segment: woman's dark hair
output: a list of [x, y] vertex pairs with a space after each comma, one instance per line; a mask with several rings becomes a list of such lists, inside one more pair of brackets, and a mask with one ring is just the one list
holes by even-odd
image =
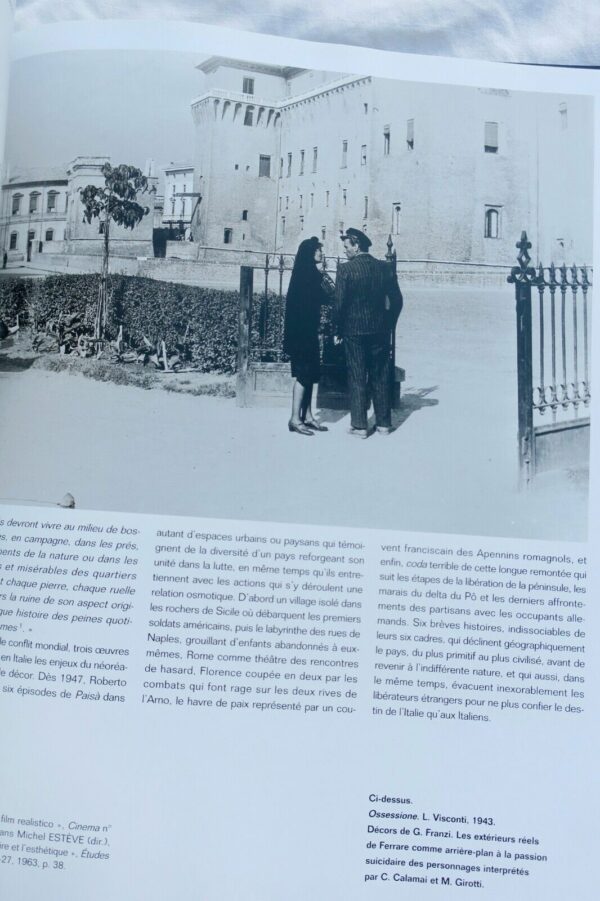
[[292, 274], [297, 268], [303, 268], [310, 265], [315, 267], [316, 263], [314, 258], [317, 250], [322, 248], [322, 243], [314, 236], [302, 241], [299, 246], [295, 258]]
[[285, 353], [292, 355], [297, 345], [299, 335], [303, 334], [308, 322], [306, 315], [306, 304], [309, 299], [320, 287], [323, 276], [315, 261], [315, 254], [322, 246], [321, 242], [314, 236], [301, 242], [298, 248], [294, 262], [286, 298], [286, 304], [284, 328], [284, 341], [283, 348]]
[[322, 243], [314, 236], [302, 241], [299, 246], [296, 254], [289, 284], [288, 295], [294, 294], [296, 290], [316, 281], [320, 281], [321, 275], [317, 267], [315, 259], [315, 254], [318, 249], [322, 248]]

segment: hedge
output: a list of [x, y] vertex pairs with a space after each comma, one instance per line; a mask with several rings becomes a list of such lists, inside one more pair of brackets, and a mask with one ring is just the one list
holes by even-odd
[[[191, 364], [204, 372], [234, 373], [236, 366], [239, 296], [238, 292], [203, 288], [122, 275], [110, 275], [107, 338], [115, 338], [122, 325], [125, 341], [132, 346], [138, 347], [145, 337], [153, 343], [164, 340], [169, 351], [173, 350], [186, 334]], [[96, 275], [59, 274], [37, 280], [7, 278], [0, 281], [0, 318], [13, 325], [17, 313], [29, 311], [32, 323], [39, 328], [65, 314], [79, 313], [87, 330], [92, 331], [100, 278]], [[269, 299], [268, 344], [276, 345], [280, 342], [282, 305], [274, 295]], [[253, 341], [258, 341], [261, 302], [256, 298]]]

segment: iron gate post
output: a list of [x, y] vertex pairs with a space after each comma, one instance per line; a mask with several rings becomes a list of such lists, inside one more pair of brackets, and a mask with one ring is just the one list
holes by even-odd
[[[396, 324], [394, 327], [391, 331], [390, 340], [390, 370], [389, 383], [390, 405], [394, 410], [395, 394], [396, 356]], [[389, 234], [387, 244], [387, 251], [385, 258], [390, 267], [394, 278], [397, 278], [397, 254], [393, 244], [391, 234]]]
[[519, 252], [518, 258], [519, 266], [513, 267], [507, 280], [515, 285], [517, 340], [518, 419], [518, 439], [519, 479], [520, 487], [526, 488], [531, 484], [535, 471], [535, 447], [533, 417], [532, 309], [531, 296], [531, 287], [536, 277], [535, 269], [528, 265], [531, 261], [528, 251], [532, 246], [523, 230], [520, 241], [516, 245]]
[[532, 328], [531, 285], [527, 282], [516, 282], [517, 353], [518, 407], [519, 474], [521, 487], [528, 487], [532, 480], [535, 468], [535, 447], [533, 431], [533, 383], [532, 360]]
[[253, 277], [253, 268], [249, 266], [240, 266], [240, 300], [238, 324], [237, 371], [236, 400], [238, 406], [247, 406], [248, 398], [248, 371], [250, 351], [250, 338], [252, 319]]

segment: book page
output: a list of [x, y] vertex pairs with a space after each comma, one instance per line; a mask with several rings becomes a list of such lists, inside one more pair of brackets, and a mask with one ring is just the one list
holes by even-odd
[[597, 74], [410, 56], [277, 38], [185, 23], [112, 22], [54, 24], [14, 36], [2, 212], [0, 410], [7, 433], [0, 470], [0, 694], [8, 738], [3, 744], [0, 814], [0, 888], [8, 901], [209, 899], [454, 898], [470, 887], [486, 899], [592, 899], [597, 698], [593, 547], [595, 444], [590, 444], [593, 280], [597, 255]]

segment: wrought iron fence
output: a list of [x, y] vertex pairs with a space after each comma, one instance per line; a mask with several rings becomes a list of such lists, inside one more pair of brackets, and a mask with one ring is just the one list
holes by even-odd
[[590, 442], [587, 430], [589, 423], [588, 411], [591, 394], [590, 365], [590, 318], [592, 279], [592, 268], [585, 265], [531, 266], [530, 243], [524, 231], [518, 244], [518, 265], [512, 268], [508, 281], [515, 285], [517, 324], [519, 461], [522, 482], [527, 485], [539, 469], [550, 468], [549, 460], [560, 445], [564, 463], [568, 461], [568, 456], [582, 456], [571, 440], [585, 428], [585, 443]]
[[[252, 362], [282, 362], [285, 358], [283, 352], [283, 330], [285, 310], [285, 297], [295, 257], [289, 254], [266, 254], [263, 266], [253, 266], [253, 314], [249, 337], [250, 341], [249, 357]], [[332, 337], [331, 312], [328, 307], [323, 307], [320, 331], [322, 347]], [[340, 257], [324, 257], [320, 266], [323, 272], [334, 277], [341, 261]], [[390, 234], [387, 244], [386, 260], [395, 268], [397, 257]], [[257, 281], [260, 286], [256, 291]]]
[[[244, 406], [254, 402], [253, 397], [262, 391], [271, 398], [281, 389], [289, 394], [289, 386], [285, 380], [289, 375], [289, 367], [283, 351], [283, 337], [285, 306], [285, 298], [294, 261], [294, 256], [281, 254], [266, 254], [263, 265], [242, 265], [240, 271], [240, 301], [237, 368], [237, 396], [239, 405]], [[320, 327], [321, 354], [324, 367], [333, 370], [345, 370], [343, 347], [334, 343], [330, 307], [323, 306]], [[324, 257], [321, 266], [324, 272], [334, 277], [341, 260], [337, 257]], [[390, 236], [387, 243], [386, 260], [396, 269], [396, 253]], [[394, 341], [392, 340], [390, 353], [394, 364]], [[274, 387], [278, 377], [282, 379], [279, 388]], [[392, 378], [395, 378], [395, 369], [392, 365]]]

